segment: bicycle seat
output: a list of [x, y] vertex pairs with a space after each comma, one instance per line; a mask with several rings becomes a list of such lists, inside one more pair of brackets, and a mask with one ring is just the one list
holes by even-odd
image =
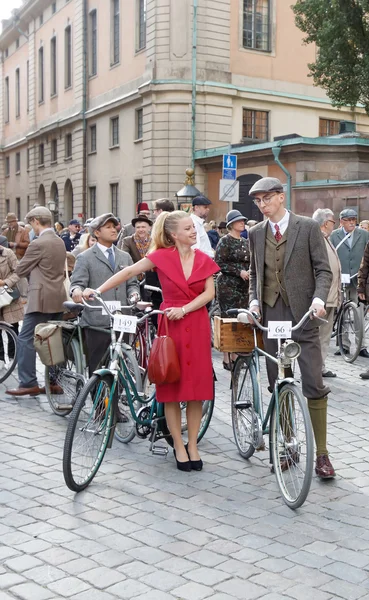
[[83, 310], [85, 308], [83, 304], [75, 303], [71, 301], [65, 301], [67, 302], [63, 302], [63, 306], [70, 312], [76, 313], [80, 314]]

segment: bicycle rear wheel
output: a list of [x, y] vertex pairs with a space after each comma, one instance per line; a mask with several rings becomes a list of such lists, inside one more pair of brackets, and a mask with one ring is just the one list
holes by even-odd
[[114, 411], [113, 402], [110, 398], [113, 381], [112, 376], [103, 376], [93, 375], [88, 381], [79, 395], [73, 409], [68, 423], [63, 454], [63, 473], [66, 484], [72, 491], [79, 492], [86, 488], [95, 476], [105, 455], [114, 421]]
[[13, 328], [5, 323], [1, 322], [0, 325], [0, 332], [2, 347], [2, 355], [0, 359], [0, 383], [4, 382], [10, 375], [13, 371], [17, 363], [17, 343], [18, 337]]
[[259, 448], [263, 443], [263, 439], [259, 417], [259, 393], [257, 383], [255, 367], [241, 356], [236, 359], [232, 375], [231, 411], [233, 432], [236, 444], [240, 455], [246, 459], [250, 458], [255, 452], [255, 443]]
[[214, 345], [214, 318], [215, 316], [219, 316], [219, 318], [221, 314], [219, 305], [217, 301], [215, 301], [211, 307], [208, 314], [209, 314], [210, 323], [211, 329], [211, 342], [212, 348]]
[[362, 313], [354, 302], [347, 302], [344, 306], [339, 319], [337, 334], [339, 349], [345, 361], [351, 363], [355, 361], [361, 349], [363, 334], [363, 329], [364, 325], [362, 317]]
[[84, 386], [85, 380], [82, 374], [82, 358], [80, 354], [80, 348], [77, 340], [73, 338], [70, 340], [63, 338], [66, 356], [66, 360], [64, 364], [53, 366], [45, 366], [45, 385], [46, 395], [51, 408], [54, 413], [59, 416], [66, 416], [71, 412], [78, 394]]
[[313, 432], [307, 405], [300, 389], [293, 384], [284, 384], [280, 390], [278, 402], [275, 402], [271, 418], [270, 435], [271, 452], [274, 470], [278, 486], [285, 502], [291, 509], [296, 509], [304, 503], [309, 492], [313, 473], [314, 447]]
[[124, 360], [132, 378], [136, 389], [131, 386], [126, 378], [122, 375], [118, 378], [117, 389], [118, 396], [117, 413], [117, 421], [115, 429], [115, 436], [118, 441], [122, 443], [129, 443], [135, 437], [136, 431], [136, 423], [131, 413], [129, 395], [136, 414], [143, 404], [136, 398], [138, 392], [142, 392], [142, 375], [133, 350], [127, 351], [123, 350]]

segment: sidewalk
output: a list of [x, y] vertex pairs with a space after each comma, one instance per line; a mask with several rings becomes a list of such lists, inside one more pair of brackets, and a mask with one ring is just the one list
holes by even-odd
[[60, 465], [67, 421], [51, 413], [46, 398], [13, 400], [5, 395], [5, 387], [14, 387], [16, 380], [13, 376], [0, 387], [1, 428], [0, 479], [0, 599], [47, 600], [70, 598], [74, 600], [109, 600], [137, 598], [141, 600], [243, 600], [264, 599], [327, 600], [336, 598], [369, 600], [369, 383], [361, 380], [358, 374], [369, 366], [369, 361], [360, 358], [351, 366], [338, 357], [329, 357], [328, 366], [340, 375], [328, 381], [332, 388], [329, 403], [329, 445], [337, 476], [335, 481], [321, 482], [314, 477], [310, 494], [304, 507], [293, 513], [280, 498], [274, 476], [269, 472], [267, 451], [256, 454], [247, 462], [238, 455], [233, 439], [230, 414], [229, 373], [223, 370], [219, 354], [216, 354], [216, 403], [212, 423], [200, 447], [205, 470], [188, 474], [176, 470], [172, 452], [166, 458], [149, 455], [148, 441], [136, 439], [125, 447], [115, 441], [93, 483], [81, 494], [75, 495], [65, 486]]

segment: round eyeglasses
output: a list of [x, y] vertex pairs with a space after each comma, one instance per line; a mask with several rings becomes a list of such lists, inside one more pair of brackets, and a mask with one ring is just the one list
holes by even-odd
[[265, 196], [261, 199], [257, 198], [253, 198], [253, 202], [259, 207], [262, 202], [265, 204], [269, 204], [272, 198], [276, 195], [281, 193], [283, 192], [275, 192], [268, 196]]

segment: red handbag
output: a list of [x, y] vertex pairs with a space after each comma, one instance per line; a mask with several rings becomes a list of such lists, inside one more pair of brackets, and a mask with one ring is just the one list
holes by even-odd
[[181, 373], [180, 372], [180, 366], [177, 352], [175, 344], [173, 340], [168, 334], [168, 319], [167, 315], [163, 315], [163, 318], [165, 326], [165, 335], [156, 337], [153, 343], [149, 358], [148, 370], [148, 374], [150, 382], [159, 385], [167, 383], [175, 383], [179, 381]]

